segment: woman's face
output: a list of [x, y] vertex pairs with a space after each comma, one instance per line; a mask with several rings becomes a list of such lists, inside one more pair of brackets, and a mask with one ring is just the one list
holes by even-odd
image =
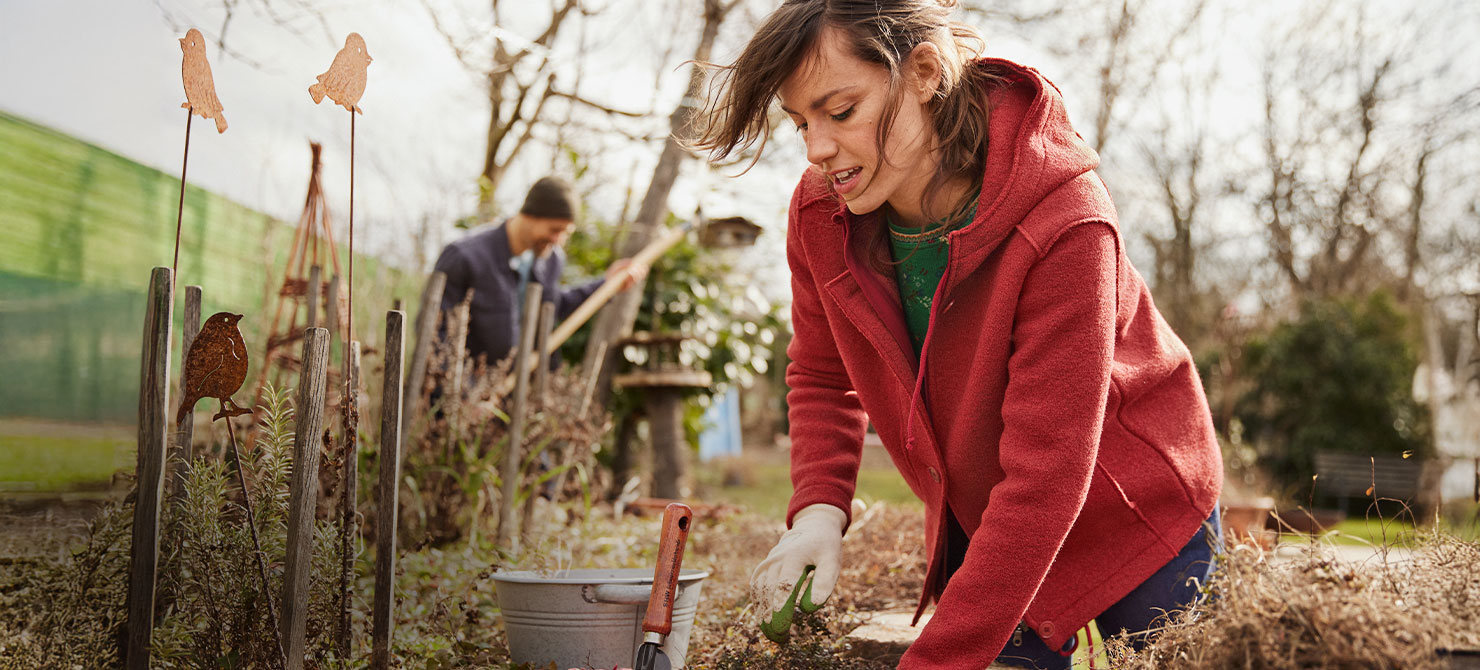
[[824, 27], [814, 53], [781, 85], [778, 94], [782, 107], [796, 125], [806, 145], [808, 161], [823, 174], [855, 215], [871, 212], [888, 202], [905, 224], [922, 225], [928, 221], [921, 210], [921, 197], [935, 170], [934, 142], [926, 105], [940, 77], [927, 53], [925, 67], [920, 66], [921, 48], [905, 63], [899, 108], [886, 139], [883, 158], [879, 155], [877, 133], [888, 103], [889, 73], [884, 66], [864, 61], [854, 55], [845, 32]]

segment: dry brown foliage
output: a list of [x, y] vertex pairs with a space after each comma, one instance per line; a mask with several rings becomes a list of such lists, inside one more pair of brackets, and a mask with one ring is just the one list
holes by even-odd
[[[491, 529], [483, 528], [501, 503], [498, 472], [508, 440], [512, 357], [491, 364], [481, 358], [467, 360], [465, 350], [443, 337], [433, 348], [419, 405], [422, 410], [413, 420], [406, 440], [404, 469], [413, 488], [403, 500], [399, 534], [407, 546], [445, 545]], [[520, 505], [535, 488], [556, 502], [601, 495], [609, 483], [594, 466], [594, 448], [609, 428], [609, 418], [597, 404], [585, 402], [587, 380], [581, 371], [565, 369], [549, 373], [545, 398], [538, 398], [532, 383], [526, 409], [526, 429], [521, 448]], [[466, 303], [449, 316], [447, 330], [455, 334], [466, 332]]]
[[1174, 615], [1150, 646], [1136, 654], [1119, 640], [1108, 641], [1113, 667], [1131, 670], [1208, 670], [1232, 668], [1271, 670], [1441, 669], [1450, 667], [1435, 653], [1438, 648], [1480, 649], [1480, 545], [1434, 532], [1419, 540], [1409, 560], [1392, 560], [1387, 550], [1379, 548], [1374, 560], [1364, 563], [1338, 560], [1329, 547], [1315, 543], [1293, 560], [1274, 562], [1260, 550], [1243, 545], [1225, 554], [1207, 588], [1211, 598], [1196, 609]]
[[776, 645], [759, 634], [758, 622], [749, 606], [749, 571], [765, 557], [784, 529], [780, 521], [747, 514], [724, 519], [707, 528], [700, 526], [691, 539], [688, 562], [710, 566], [711, 576], [704, 584], [703, 604], [698, 613], [688, 655], [689, 664], [697, 670], [737, 670], [741, 668], [831, 668], [868, 670], [890, 666], [848, 657], [844, 635], [862, 623], [865, 614], [916, 605], [925, 569], [921, 511], [877, 504], [855, 519], [843, 543], [842, 571], [837, 588], [825, 606], [813, 616], [799, 615], [789, 645]]

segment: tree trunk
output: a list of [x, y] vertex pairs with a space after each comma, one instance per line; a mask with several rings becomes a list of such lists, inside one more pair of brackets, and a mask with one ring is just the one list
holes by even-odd
[[[690, 135], [692, 123], [699, 110], [697, 101], [703, 93], [705, 70], [691, 65], [690, 79], [684, 97], [670, 116], [671, 132], [665, 143], [653, 176], [634, 221], [627, 225], [618, 257], [630, 257], [645, 246], [653, 237], [667, 212], [667, 200], [678, 175], [679, 168], [689, 154], [680, 143]], [[615, 356], [621, 349], [613, 345], [615, 341], [630, 334], [641, 304], [642, 292], [629, 290], [618, 294], [597, 316], [587, 346], [587, 360], [591, 359], [596, 347], [606, 344], [606, 357]], [[709, 60], [719, 28], [736, 0], [723, 4], [717, 0], [704, 0], [705, 24], [694, 57], [694, 61], [705, 62]], [[613, 365], [603, 364], [597, 384], [595, 398], [604, 409], [610, 400]]]
[[648, 415], [653, 460], [652, 495], [658, 498], [679, 499], [683, 497], [682, 492], [687, 469], [685, 459], [687, 447], [683, 422], [684, 402], [682, 392], [676, 388], [648, 388]]

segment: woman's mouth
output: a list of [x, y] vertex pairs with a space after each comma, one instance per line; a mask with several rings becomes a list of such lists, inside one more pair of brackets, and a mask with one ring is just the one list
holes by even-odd
[[862, 171], [862, 167], [856, 167], [850, 169], [832, 173], [830, 175], [836, 191], [840, 194], [845, 194], [852, 190], [857, 184]]

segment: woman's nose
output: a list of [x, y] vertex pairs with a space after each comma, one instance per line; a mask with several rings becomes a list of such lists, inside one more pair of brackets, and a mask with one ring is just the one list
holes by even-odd
[[808, 162], [819, 166], [837, 153], [837, 144], [830, 134], [820, 129], [808, 131], [805, 138]]

